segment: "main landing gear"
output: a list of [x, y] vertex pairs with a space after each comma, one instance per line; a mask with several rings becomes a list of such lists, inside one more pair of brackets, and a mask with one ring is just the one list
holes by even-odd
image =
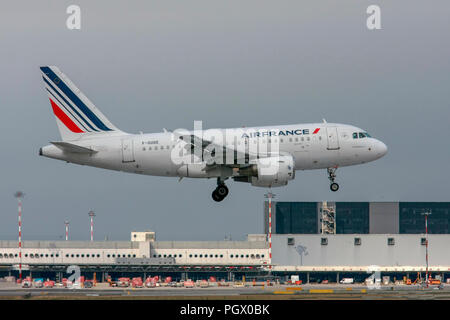
[[339, 187], [340, 186], [336, 183], [335, 182], [336, 174], [337, 167], [332, 167], [334, 168], [327, 168], [328, 176], [328, 177], [330, 181], [330, 190], [334, 192], [338, 191]]
[[219, 202], [221, 201], [228, 195], [229, 191], [227, 187], [222, 179], [218, 178], [217, 181], [217, 187], [212, 193], [212, 197], [214, 201]]

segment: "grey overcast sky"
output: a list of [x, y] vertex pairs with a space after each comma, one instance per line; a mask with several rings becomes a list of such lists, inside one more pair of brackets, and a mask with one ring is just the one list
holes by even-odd
[[[278, 200], [307, 201], [449, 201], [450, 71], [450, 2], [446, 0], [377, 0], [267, 1], [263, 0], [179, 1], [40, 1], [2, 2], [0, 14], [0, 131], [1, 147], [0, 170], [0, 239], [17, 239], [17, 203], [12, 194], [19, 189], [25, 192], [23, 219], [24, 239], [63, 239], [65, 218], [71, 221], [71, 239], [85, 240], [89, 238], [89, 209], [96, 211], [95, 239], [127, 240], [132, 230], [155, 230], [159, 240], [220, 240], [229, 234], [235, 239], [244, 239], [247, 233], [263, 233], [263, 195], [268, 190], [230, 181], [230, 196], [220, 204], [210, 198], [216, 181], [166, 178], [134, 175], [68, 164], [38, 156], [38, 148], [60, 138], [38, 69], [39, 65], [57, 65], [89, 97], [116, 126], [127, 132], [159, 132], [163, 129], [192, 128], [194, 120], [203, 120], [205, 128], [269, 125], [327, 121], [353, 124], [363, 128], [389, 145], [389, 154], [373, 163], [338, 170], [339, 192], [331, 193], [325, 170], [300, 172], [287, 187], [274, 189]], [[382, 30], [369, 31], [366, 27], [366, 9], [371, 3], [381, 6]], [[66, 9], [71, 3], [81, 6], [81, 30], [68, 30]]]

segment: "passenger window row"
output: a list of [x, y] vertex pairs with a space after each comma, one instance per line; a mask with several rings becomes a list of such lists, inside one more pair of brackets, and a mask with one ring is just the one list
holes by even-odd
[[191, 254], [190, 253], [189, 258], [195, 257], [194, 258], [200, 257], [198, 258], [214, 258], [212, 257], [217, 258], [223, 258], [223, 254], [216, 254], [212, 255], [214, 254], [209, 254], [209, 257], [208, 254]]
[[[51, 257], [51, 258], [55, 257], [59, 257], [59, 254], [35, 254], [31, 253], [29, 254], [27, 253], [23, 255], [24, 257], [37, 258], [46, 258]], [[0, 258], [17, 258], [18, 256], [18, 254], [6, 253], [0, 253]]]
[[89, 258], [90, 257], [95, 258], [95, 257], [99, 258], [100, 256], [100, 254], [69, 254], [71, 255], [68, 254], [64, 255], [68, 258], [69, 257], [73, 258], [74, 257], [79, 258], [79, 257], [83, 258], [85, 257]]
[[[148, 151], [167, 150], [175, 148], [175, 145], [170, 146], [168, 145], [164, 146], [160, 145], [162, 146], [156, 145], [158, 146], [150, 146], [146, 147], [146, 146], [142, 147], [143, 152], [144, 151]], [[281, 143], [290, 142], [290, 143], [294, 142], [298, 142], [311, 141], [311, 139], [308, 135], [308, 137], [304, 137], [286, 138], [287, 139], [280, 138], [279, 141]], [[258, 143], [258, 139], [253, 139], [253, 144], [257, 144]], [[267, 143], [272, 143], [272, 139], [268, 138]], [[274, 138], [276, 139], [273, 139], [273, 143], [277, 143], [278, 139]], [[322, 140], [322, 136], [318, 136], [318, 140]], [[241, 145], [241, 141], [237, 141], [237, 145]], [[266, 143], [265, 139], [260, 142], [262, 143]], [[245, 140], [245, 144], [248, 144], [247, 140]], [[233, 147], [233, 144], [228, 146]], [[355, 135], [354, 133], [354, 137], [355, 139]], [[357, 139], [357, 134], [356, 137]]]
[[[264, 258], [264, 254], [260, 255], [260, 254], [253, 255], [255, 254], [248, 255], [250, 254], [246, 254], [245, 257], [246, 258], [257, 259]], [[239, 255], [238, 254], [234, 255], [232, 254], [231, 253], [230, 258], [237, 258], [241, 257], [239, 258], [244, 258], [244, 255], [243, 254]]]
[[[255, 259], [264, 258], [265, 254], [259, 255], [261, 254], [244, 254], [232, 254], [231, 253], [230, 258], [250, 258]], [[222, 254], [189, 254], [189, 258], [222, 258], [225, 256]], [[154, 254], [153, 257], [172, 257], [171, 253], [170, 255], [162, 254], [164, 255], [158, 254]], [[179, 253], [178, 257], [182, 257], [181, 253], [180, 255]], [[173, 257], [177, 257], [176, 253]]]
[[182, 256], [182, 254], [180, 254], [176, 255], [178, 254], [171, 255], [173, 254], [166, 255], [168, 254], [165, 254], [161, 255], [161, 254], [156, 255], [158, 254], [153, 254], [154, 259], [155, 258], [159, 257], [157, 258], [165, 257], [163, 258], [169, 257], [169, 258], [173, 256], [174, 258], [178, 257], [181, 258]]
[[[136, 256], [136, 254], [134, 254], [130, 255], [132, 254], [125, 255], [127, 254], [122, 254], [123, 259], [124, 258], [126, 257], [131, 258], [131, 257], [135, 258]], [[110, 258], [110, 257], [115, 258], [116, 256], [116, 254], [107, 254], [107, 257]], [[119, 254], [117, 254], [117, 258], [119, 258], [122, 256]]]
[[[170, 146], [168, 145], [164, 146], [156, 146], [150, 147], [152, 146], [146, 147], [145, 146], [141, 149], [144, 151], [146, 151], [146, 150], [150, 151], [155, 150], [153, 151], [161, 150], [165, 150], [163, 149], [169, 150], [170, 148]], [[176, 147], [173, 144], [172, 148]]]

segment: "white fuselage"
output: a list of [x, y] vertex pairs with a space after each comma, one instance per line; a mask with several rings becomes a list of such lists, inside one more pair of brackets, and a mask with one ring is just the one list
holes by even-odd
[[[295, 170], [306, 170], [355, 165], [364, 163], [378, 159], [386, 154], [387, 148], [384, 143], [367, 135], [364, 130], [350, 125], [327, 123], [306, 124], [244, 128], [234, 129], [237, 133], [231, 143], [227, 143], [228, 147], [237, 149], [242, 144], [277, 142], [280, 153], [290, 154], [295, 159]], [[73, 163], [107, 169], [147, 175], [175, 177], [187, 177], [207, 178], [223, 176], [223, 171], [217, 170], [201, 170], [191, 174], [182, 170], [182, 164], [172, 162], [172, 151], [176, 143], [171, 132], [163, 132], [147, 134], [127, 134], [119, 133], [100, 136], [85, 137], [79, 141], [72, 141], [78, 145], [97, 151], [93, 154], [68, 152], [51, 144], [40, 149], [40, 155]]]

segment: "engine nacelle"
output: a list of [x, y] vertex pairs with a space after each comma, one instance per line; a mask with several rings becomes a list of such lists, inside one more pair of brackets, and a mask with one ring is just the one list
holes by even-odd
[[256, 165], [257, 176], [252, 176], [250, 181], [253, 186], [266, 187], [275, 187], [287, 185], [288, 181], [295, 178], [295, 172], [294, 168], [295, 166], [293, 157], [289, 155], [284, 155], [280, 156], [277, 156], [262, 158], [255, 160], [255, 167]]

